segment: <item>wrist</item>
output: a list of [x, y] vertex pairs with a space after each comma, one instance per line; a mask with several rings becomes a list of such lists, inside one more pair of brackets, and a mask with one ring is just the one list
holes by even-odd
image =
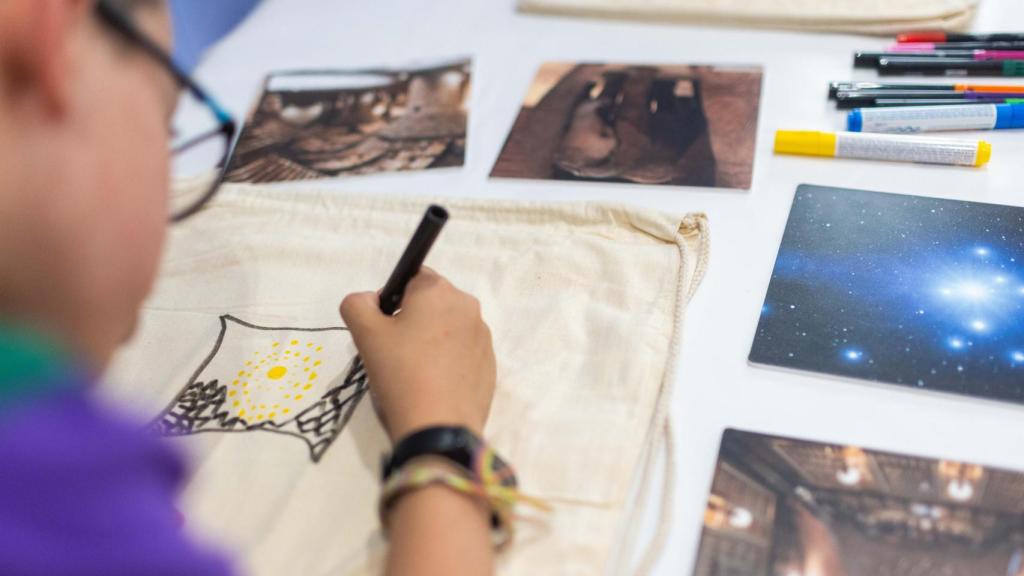
[[463, 417], [450, 413], [436, 412], [438, 413], [426, 413], [398, 420], [388, 425], [387, 431], [393, 447], [404, 439], [415, 433], [429, 428], [446, 427], [452, 427], [465, 428], [478, 437], [482, 437], [483, 433], [484, 423], [471, 418]]

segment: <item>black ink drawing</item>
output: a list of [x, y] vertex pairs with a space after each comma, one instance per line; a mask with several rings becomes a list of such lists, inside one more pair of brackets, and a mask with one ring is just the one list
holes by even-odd
[[[349, 421], [367, 390], [368, 382], [365, 370], [344, 327], [314, 328], [283, 328], [258, 326], [225, 314], [220, 317], [221, 329], [213, 349], [168, 408], [155, 419], [150, 428], [165, 436], [182, 436], [208, 432], [244, 432], [261, 431], [289, 435], [303, 440], [308, 446], [312, 462], [318, 462]], [[346, 367], [339, 362], [349, 350], [351, 359]]]

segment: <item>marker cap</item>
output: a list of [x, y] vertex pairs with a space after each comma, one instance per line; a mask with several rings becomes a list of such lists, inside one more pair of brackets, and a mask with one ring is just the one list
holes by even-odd
[[991, 158], [992, 148], [990, 143], [985, 141], [978, 141], [978, 146], [976, 154], [975, 166], [981, 166], [987, 164]]
[[861, 132], [863, 125], [863, 117], [860, 109], [856, 109], [849, 112], [847, 120], [847, 130], [853, 132]]
[[816, 131], [796, 131], [778, 130], [776, 134], [774, 150], [776, 153], [789, 154], [823, 156], [834, 156], [836, 149], [836, 135], [832, 133]]
[[1024, 104], [1016, 103], [1000, 104], [995, 106], [996, 110], [996, 121], [994, 127], [998, 129], [1015, 128], [1024, 128]]

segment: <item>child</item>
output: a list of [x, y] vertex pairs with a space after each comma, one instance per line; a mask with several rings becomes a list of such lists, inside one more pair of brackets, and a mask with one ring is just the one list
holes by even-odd
[[[5, 0], [0, 3], [0, 531], [0, 573], [23, 575], [217, 575], [230, 573], [230, 562], [188, 540], [173, 501], [185, 474], [179, 457], [155, 438], [137, 433], [138, 424], [121, 420], [94, 402], [90, 390], [117, 347], [132, 331], [137, 313], [153, 282], [167, 226], [169, 163], [167, 125], [182, 88], [194, 86], [166, 59], [171, 27], [163, 0]], [[367, 367], [376, 404], [388, 434], [396, 444], [413, 433], [445, 425], [478, 437], [488, 415], [496, 377], [489, 332], [475, 300], [427, 269], [408, 286], [401, 315], [382, 316], [374, 292], [348, 295], [340, 309]], [[390, 529], [389, 574], [482, 574], [492, 572], [491, 505], [440, 483], [409, 485], [388, 505], [385, 519]], [[473, 478], [472, 472], [448, 464], [449, 474]]]

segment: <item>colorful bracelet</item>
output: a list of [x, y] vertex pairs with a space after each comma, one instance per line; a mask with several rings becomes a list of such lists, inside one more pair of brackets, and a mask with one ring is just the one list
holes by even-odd
[[498, 472], [493, 471], [495, 453], [486, 444], [482, 444], [474, 455], [472, 470], [465, 470], [451, 462], [435, 456], [424, 456], [413, 459], [392, 473], [384, 485], [380, 501], [379, 514], [386, 534], [388, 529], [388, 513], [398, 499], [413, 491], [430, 486], [439, 485], [486, 503], [491, 511], [491, 521], [494, 532], [494, 544], [499, 551], [512, 541], [514, 534], [515, 507], [521, 503], [543, 511], [550, 511], [550, 506], [542, 500], [522, 494], [516, 487], [514, 471], [509, 466]]

